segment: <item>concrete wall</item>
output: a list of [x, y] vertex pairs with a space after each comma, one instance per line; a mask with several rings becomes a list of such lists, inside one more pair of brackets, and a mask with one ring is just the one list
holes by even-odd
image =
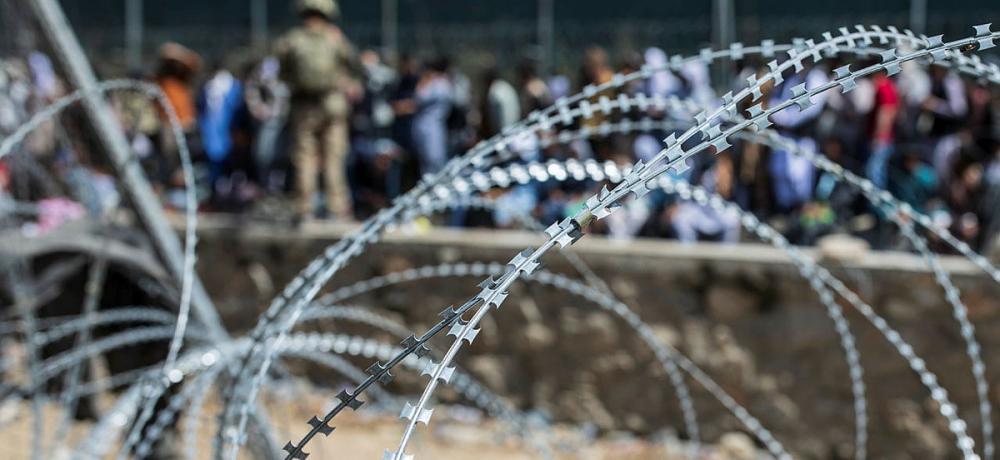
[[[572, 248], [667, 341], [690, 357], [766, 425], [799, 458], [853, 458], [853, 415], [848, 373], [838, 338], [817, 297], [782, 253], [766, 246], [683, 245], [664, 241], [616, 242], [589, 236]], [[653, 433], [667, 428], [685, 434], [674, 392], [651, 353], [623, 323], [581, 299], [536, 284], [518, 283], [504, 307], [488, 318], [479, 338], [459, 361], [492, 388], [523, 406], [544, 408], [561, 421], [592, 422], [602, 429]], [[981, 440], [970, 366], [958, 328], [938, 286], [916, 256], [898, 253], [869, 253], [856, 261], [824, 263], [900, 331], [938, 376], [959, 408], [978, 444]], [[274, 294], [326, 246], [350, 227], [321, 227], [299, 230], [210, 220], [202, 224], [198, 269], [232, 328], [249, 328]], [[870, 406], [870, 458], [913, 459], [957, 458], [953, 440], [919, 380], [872, 327], [845, 305], [862, 356]], [[429, 234], [394, 234], [349, 265], [330, 287], [402, 269], [455, 261], [507, 261], [517, 251], [541, 241], [536, 235], [518, 232], [462, 231], [442, 229]], [[422, 332], [445, 306], [461, 303], [474, 293], [479, 277], [415, 282], [375, 292], [356, 299], [404, 322]], [[949, 257], [943, 261], [961, 291], [983, 347], [994, 405], [1000, 397], [1000, 288], [965, 260]], [[706, 441], [740, 429], [738, 422], [689, 378]], [[574, 269], [555, 253], [544, 260], [544, 269], [576, 276]], [[424, 380], [404, 373], [393, 386], [395, 392], [414, 392]], [[373, 333], [362, 328], [325, 323], [322, 330]], [[310, 370], [312, 378], [335, 384], [337, 378]], [[441, 340], [434, 348], [442, 351], [449, 342]], [[442, 399], [455, 401], [446, 391]]]

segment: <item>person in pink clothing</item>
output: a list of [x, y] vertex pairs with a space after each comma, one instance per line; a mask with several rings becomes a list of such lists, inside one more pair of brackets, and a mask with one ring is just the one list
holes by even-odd
[[866, 163], [866, 177], [880, 188], [885, 189], [888, 184], [888, 165], [895, 149], [895, 130], [896, 118], [899, 111], [900, 101], [899, 93], [895, 82], [883, 73], [877, 73], [873, 78], [875, 93], [874, 105], [871, 113], [870, 124], [871, 152]]

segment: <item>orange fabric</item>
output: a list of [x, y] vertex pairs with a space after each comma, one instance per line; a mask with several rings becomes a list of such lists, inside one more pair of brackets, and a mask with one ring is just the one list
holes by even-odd
[[180, 122], [183, 127], [189, 128], [195, 125], [197, 115], [193, 96], [191, 90], [186, 83], [176, 78], [170, 77], [162, 77], [157, 82], [163, 91], [166, 97], [175, 111]]

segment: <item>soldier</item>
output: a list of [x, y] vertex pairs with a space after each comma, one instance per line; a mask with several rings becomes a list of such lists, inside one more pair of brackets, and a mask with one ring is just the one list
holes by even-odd
[[326, 209], [338, 218], [350, 220], [353, 215], [345, 169], [345, 161], [348, 148], [349, 94], [356, 94], [359, 86], [351, 76], [357, 72], [352, 46], [337, 26], [333, 24], [340, 14], [335, 0], [299, 0], [298, 9], [303, 24], [291, 30], [277, 42], [276, 54], [281, 64], [281, 78], [288, 84], [291, 95], [290, 113], [293, 136], [292, 158], [297, 170], [297, 222], [314, 217], [313, 198], [317, 188], [317, 172], [322, 168], [325, 183]]

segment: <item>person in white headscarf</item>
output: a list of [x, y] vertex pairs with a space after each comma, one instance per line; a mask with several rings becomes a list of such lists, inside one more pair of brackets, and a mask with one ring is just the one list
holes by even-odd
[[[809, 159], [788, 152], [782, 149], [776, 149], [771, 156], [769, 167], [771, 173], [775, 197], [779, 209], [786, 210], [795, 209], [812, 198], [815, 170]], [[770, 119], [781, 133], [793, 139], [799, 147], [807, 151], [815, 151], [817, 147], [815, 140], [810, 135], [810, 129], [823, 110], [826, 99], [825, 92], [811, 97], [813, 105], [803, 110], [794, 105], [777, 112]], [[807, 90], [827, 84], [829, 77], [822, 67], [814, 67], [804, 72], [796, 73], [786, 78], [784, 82], [774, 90], [769, 106], [774, 107], [792, 98], [792, 88], [804, 82]]]
[[[667, 54], [661, 49], [656, 47], [650, 47], [645, 50], [644, 55], [645, 67], [651, 69], [663, 69], [655, 71], [646, 82], [644, 90], [646, 96], [653, 98], [664, 98], [677, 95], [683, 90], [683, 83], [668, 67], [669, 62]], [[663, 147], [661, 137], [646, 133], [637, 136], [633, 142], [633, 150], [637, 159], [649, 162]], [[651, 110], [650, 116], [661, 115]]]
[[710, 108], [718, 107], [718, 99], [715, 92], [711, 86], [709, 71], [707, 64], [699, 60], [692, 60], [684, 63], [680, 69], [680, 73], [687, 83], [688, 98], [703, 107]]
[[645, 50], [644, 54], [645, 66], [650, 69], [661, 69], [652, 74], [647, 82], [646, 89], [646, 94], [652, 97], [661, 96], [665, 97], [679, 93], [682, 88], [682, 83], [679, 78], [670, 71], [668, 65], [668, 56], [662, 49], [655, 47], [650, 47]]

